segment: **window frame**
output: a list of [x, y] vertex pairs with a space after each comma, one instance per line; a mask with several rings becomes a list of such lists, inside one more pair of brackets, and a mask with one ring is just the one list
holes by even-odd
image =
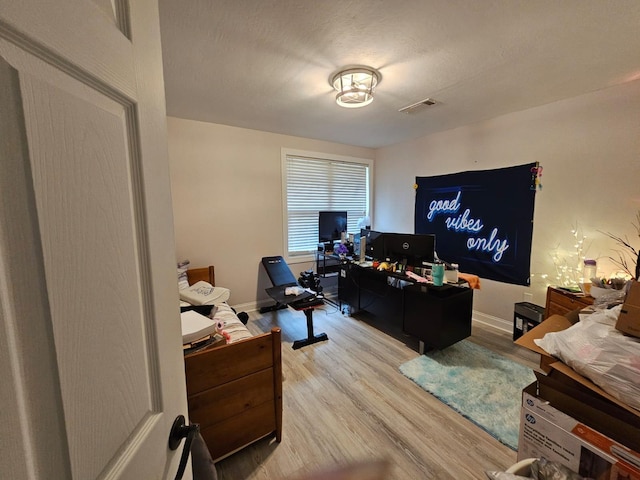
[[286, 148], [281, 148], [281, 157], [282, 206], [283, 234], [283, 256], [289, 264], [315, 262], [316, 256], [316, 252], [303, 253], [298, 255], [289, 255], [289, 250], [288, 205], [287, 201], [288, 193], [287, 160], [288, 156], [295, 157], [308, 158], [316, 160], [320, 160], [329, 162], [333, 161], [363, 165], [367, 167], [367, 174], [368, 190], [366, 202], [367, 215], [372, 218], [373, 196], [374, 164], [373, 159], [310, 151]]

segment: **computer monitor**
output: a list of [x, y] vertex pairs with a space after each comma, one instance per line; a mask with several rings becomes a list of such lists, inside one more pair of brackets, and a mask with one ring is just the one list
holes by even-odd
[[384, 257], [394, 262], [398, 262], [413, 266], [419, 267], [434, 262], [435, 254], [435, 235], [431, 234], [408, 234], [390, 233], [384, 235], [384, 248], [385, 252]]
[[319, 211], [319, 243], [336, 241], [337, 240], [341, 240], [342, 233], [347, 231], [347, 211]]
[[358, 258], [360, 262], [364, 262], [366, 259], [366, 237], [364, 236], [360, 236], [358, 244], [359, 248], [358, 253]]
[[385, 251], [384, 250], [384, 234], [381, 232], [368, 229], [361, 229], [360, 236], [366, 238], [366, 251], [365, 253], [366, 259], [383, 259]]

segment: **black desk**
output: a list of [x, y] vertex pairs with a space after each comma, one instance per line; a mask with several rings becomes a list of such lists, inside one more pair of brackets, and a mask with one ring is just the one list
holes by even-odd
[[342, 264], [339, 276], [338, 294], [340, 302], [349, 305], [352, 312], [367, 311], [390, 322], [401, 322], [403, 332], [417, 338], [420, 342], [420, 354], [426, 349], [443, 349], [471, 335], [471, 326], [473, 295], [473, 290], [465, 286], [446, 284], [442, 286], [414, 282], [405, 275], [378, 271], [372, 268], [361, 267], [352, 263]]

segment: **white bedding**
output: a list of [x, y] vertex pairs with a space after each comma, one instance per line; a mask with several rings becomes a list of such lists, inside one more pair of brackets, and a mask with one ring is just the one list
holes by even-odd
[[219, 321], [224, 325], [223, 330], [227, 332], [230, 337], [228, 343], [233, 343], [248, 338], [253, 337], [246, 326], [242, 323], [233, 310], [227, 303], [215, 305], [212, 310], [213, 319], [191, 310], [181, 313], [182, 334], [183, 344], [192, 343], [216, 332], [216, 325]]
[[213, 317], [213, 322], [221, 321], [225, 324], [224, 329], [231, 336], [229, 343], [232, 343], [243, 339], [252, 337], [252, 336], [248, 329], [240, 320], [228, 304], [224, 303], [218, 305]]

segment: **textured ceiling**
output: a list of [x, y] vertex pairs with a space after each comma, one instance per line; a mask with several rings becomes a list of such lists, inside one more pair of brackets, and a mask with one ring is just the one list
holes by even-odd
[[[316, 0], [159, 0], [167, 108], [171, 116], [361, 146], [380, 147], [627, 82], [640, 79], [640, 0]], [[328, 79], [343, 66], [364, 64], [378, 69], [382, 76], [372, 104], [359, 110], [338, 107]], [[431, 96], [438, 104], [407, 114], [398, 109]]]

